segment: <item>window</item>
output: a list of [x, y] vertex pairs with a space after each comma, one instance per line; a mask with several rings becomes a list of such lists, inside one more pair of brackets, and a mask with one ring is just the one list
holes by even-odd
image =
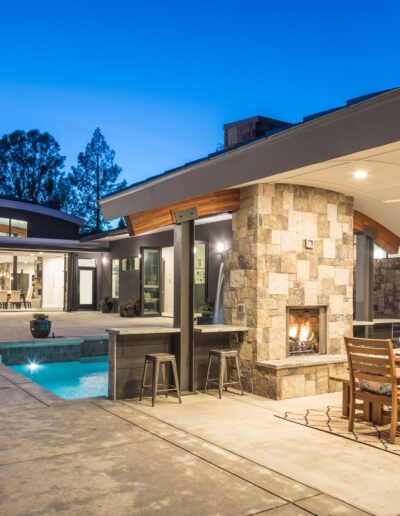
[[27, 237], [27, 221], [6, 218], [0, 217], [0, 236], [13, 237]]
[[113, 259], [112, 262], [112, 298], [118, 298], [119, 296], [119, 276], [120, 260], [118, 259]]
[[79, 260], [78, 258], [78, 266], [81, 267], [86, 267], [95, 268], [96, 266], [96, 260], [95, 258], [89, 259], [84, 259], [80, 258]]
[[125, 258], [121, 260], [121, 270], [124, 271], [128, 271], [135, 270], [135, 265], [133, 256], [128, 258]]

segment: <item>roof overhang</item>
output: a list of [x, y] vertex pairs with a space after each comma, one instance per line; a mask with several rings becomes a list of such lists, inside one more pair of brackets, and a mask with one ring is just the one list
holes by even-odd
[[16, 200], [4, 199], [0, 198], [0, 208], [4, 208], [15, 209], [35, 213], [42, 215], [48, 216], [59, 219], [76, 224], [78, 226], [82, 226], [85, 224], [85, 220], [75, 216], [66, 213], [62, 211], [44, 206], [22, 201]]
[[[340, 192], [353, 197], [356, 209], [400, 236], [400, 89], [396, 89], [290, 128], [282, 132], [252, 142], [198, 163], [115, 194], [100, 201], [104, 216], [108, 219], [130, 215], [164, 206], [217, 191], [262, 182], [284, 182], [318, 187]], [[353, 172], [360, 167], [367, 170], [368, 176], [364, 181], [355, 180]]]
[[88, 242], [84, 243], [78, 240], [60, 239], [33, 238], [15, 237], [0, 237], [0, 251], [8, 250], [27, 249], [33, 250], [38, 249], [44, 250], [73, 251], [109, 252], [109, 247], [107, 243]]

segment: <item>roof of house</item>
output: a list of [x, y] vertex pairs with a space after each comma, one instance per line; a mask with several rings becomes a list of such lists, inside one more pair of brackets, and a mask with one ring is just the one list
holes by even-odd
[[13, 197], [5, 196], [0, 196], [0, 207], [20, 210], [35, 213], [60, 219], [77, 225], [78, 226], [82, 226], [85, 224], [85, 220], [81, 218], [71, 215], [60, 210], [39, 204], [31, 201], [18, 199]]
[[[228, 153], [232, 153], [237, 149], [256, 141], [267, 139], [276, 134], [288, 131], [294, 127], [305, 124], [309, 122], [328, 115], [340, 110], [344, 110], [355, 105], [369, 100], [373, 98], [384, 94], [388, 92], [396, 90], [400, 88], [393, 88], [372, 93], [347, 100], [345, 105], [309, 115], [304, 116], [302, 121], [297, 123], [289, 123], [280, 127], [267, 131], [264, 135], [244, 141], [226, 149], [219, 150], [201, 158], [191, 161], [179, 166], [154, 175], [117, 190], [110, 194], [104, 197], [98, 202], [103, 205], [103, 201], [117, 196], [121, 193], [136, 189], [138, 187], [157, 180], [164, 177], [169, 176], [198, 164]], [[264, 119], [268, 120], [268, 118], [259, 115], [248, 118], [241, 121], [225, 124], [224, 127], [228, 127], [236, 123], [245, 122], [254, 119]]]

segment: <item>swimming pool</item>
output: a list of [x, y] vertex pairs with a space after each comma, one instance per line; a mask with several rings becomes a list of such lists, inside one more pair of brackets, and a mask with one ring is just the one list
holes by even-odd
[[34, 382], [64, 399], [75, 399], [89, 397], [108, 396], [108, 356], [98, 356], [96, 357], [82, 358], [77, 361], [71, 361], [44, 363], [34, 363], [19, 365], [9, 365], [10, 368]]

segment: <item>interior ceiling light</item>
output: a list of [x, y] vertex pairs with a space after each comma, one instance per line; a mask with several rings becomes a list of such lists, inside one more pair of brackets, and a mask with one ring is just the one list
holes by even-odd
[[387, 203], [396, 203], [400, 202], [400, 199], [391, 199], [389, 200], [385, 200], [382, 202]]
[[367, 172], [365, 170], [361, 170], [361, 169], [354, 172], [353, 176], [358, 179], [362, 179], [368, 176]]

